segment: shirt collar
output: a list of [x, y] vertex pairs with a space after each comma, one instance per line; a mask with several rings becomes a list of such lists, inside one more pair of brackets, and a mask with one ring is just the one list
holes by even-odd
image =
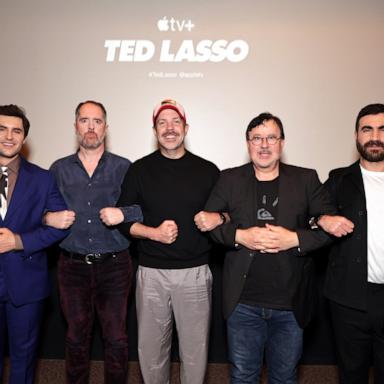
[[12, 173], [18, 174], [20, 167], [20, 156], [17, 156], [16, 158], [11, 161], [11, 162], [6, 165], [9, 171], [14, 172]]
[[[73, 162], [81, 164], [81, 161], [79, 157], [79, 150], [74, 154], [73, 153], [72, 158]], [[108, 156], [109, 156], [109, 152], [105, 151], [104, 151], [99, 161], [99, 164], [105, 161]]]

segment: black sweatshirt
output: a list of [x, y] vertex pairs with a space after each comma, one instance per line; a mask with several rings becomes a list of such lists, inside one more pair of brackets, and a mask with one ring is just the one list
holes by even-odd
[[[175, 269], [188, 268], [206, 264], [209, 256], [210, 242], [207, 234], [200, 232], [194, 222], [194, 215], [203, 209], [211, 190], [218, 179], [219, 171], [215, 165], [187, 151], [184, 156], [178, 159], [170, 159], [163, 156], [160, 151], [156, 151], [137, 161], [131, 165], [124, 179], [119, 200], [116, 206], [125, 206], [133, 204], [140, 204], [144, 218], [143, 224], [152, 227], [157, 227], [165, 220], [174, 220], [178, 227], [178, 236], [175, 242], [171, 244], [166, 244], [146, 239], [139, 241], [139, 264], [146, 267], [165, 269]], [[120, 231], [127, 237], [132, 223], [124, 223], [119, 226]]]

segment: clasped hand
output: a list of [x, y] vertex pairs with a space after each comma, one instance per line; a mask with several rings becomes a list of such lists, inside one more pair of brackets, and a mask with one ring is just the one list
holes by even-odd
[[266, 227], [251, 227], [247, 229], [238, 229], [236, 232], [236, 242], [252, 250], [257, 250], [266, 253], [275, 253], [287, 250], [294, 247], [298, 247], [299, 243], [297, 233], [280, 226], [266, 224]]

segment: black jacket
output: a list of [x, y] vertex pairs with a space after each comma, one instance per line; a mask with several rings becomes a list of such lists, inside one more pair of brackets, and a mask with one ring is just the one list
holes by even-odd
[[[311, 217], [326, 213], [334, 213], [335, 211], [327, 193], [320, 183], [316, 171], [280, 163], [279, 176], [279, 204], [276, 224], [297, 232], [299, 239], [299, 249], [288, 250], [298, 257], [297, 270], [296, 293], [293, 299], [293, 309], [299, 324], [303, 327], [308, 323], [314, 311], [313, 280], [312, 270], [313, 266], [312, 258], [308, 256], [307, 252], [315, 250], [327, 244], [331, 239], [324, 232], [310, 230], [308, 222]], [[254, 226], [256, 202], [252, 186], [255, 180], [255, 175], [252, 163], [223, 171], [206, 205], [206, 210], [228, 212], [231, 218], [230, 222], [219, 227], [211, 232], [212, 237], [218, 242], [229, 247], [225, 260], [223, 275], [223, 302], [224, 317], [228, 317], [238, 303], [252, 259], [253, 251], [244, 247], [235, 247], [235, 233], [237, 228], [248, 228]]]
[[365, 311], [367, 300], [367, 216], [365, 193], [359, 162], [357, 162], [348, 167], [337, 169], [330, 172], [329, 178], [324, 185], [328, 190], [334, 203], [337, 207], [340, 215], [344, 216], [352, 221], [355, 226], [352, 233], [335, 241], [330, 252], [325, 285], [325, 295], [330, 299], [340, 304], [353, 308]]

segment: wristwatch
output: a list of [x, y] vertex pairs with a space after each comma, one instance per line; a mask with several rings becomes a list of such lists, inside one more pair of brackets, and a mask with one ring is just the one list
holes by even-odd
[[309, 225], [312, 230], [315, 230], [320, 229], [319, 224], [318, 225], [320, 218], [321, 220], [322, 215], [314, 217], [311, 217], [309, 221]]

